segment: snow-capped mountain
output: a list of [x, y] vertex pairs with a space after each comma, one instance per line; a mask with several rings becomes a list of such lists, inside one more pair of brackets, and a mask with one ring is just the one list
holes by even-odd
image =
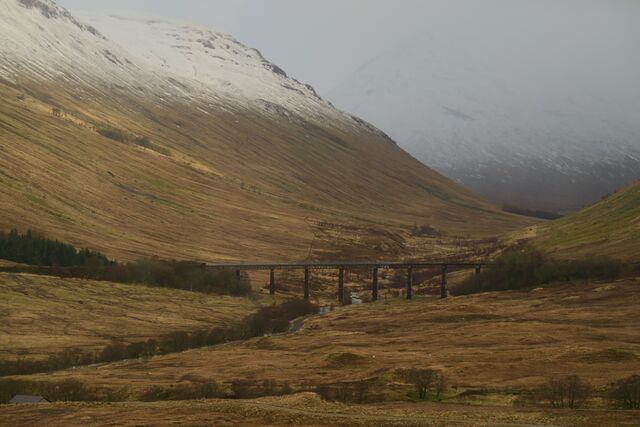
[[[352, 111], [389, 133], [399, 144], [428, 165], [494, 201], [538, 209], [561, 210], [572, 209], [590, 202], [640, 176], [640, 67], [640, 45], [620, 37], [620, 43], [612, 48], [582, 35], [570, 33], [540, 46], [526, 46], [504, 41], [488, 28], [463, 38], [452, 30], [452, 34], [426, 34], [381, 54], [364, 65], [327, 95], [337, 106]], [[636, 51], [636, 58], [627, 56], [628, 51]]]
[[296, 116], [346, 129], [358, 128], [382, 134], [377, 129], [338, 110], [317, 95], [313, 88], [290, 77], [282, 69], [266, 60], [257, 50], [246, 47], [229, 36], [196, 26], [153, 19], [107, 16], [77, 17], [51, 0], [0, 0], [0, 58], [0, 76], [9, 81], [30, 80], [67, 83], [76, 90], [78, 81], [88, 88], [101, 91], [117, 88], [134, 93], [157, 96], [160, 100], [175, 97], [194, 99], [223, 108], [248, 108], [273, 115]]
[[101, 30], [107, 37], [123, 46], [130, 52], [147, 64], [184, 80], [198, 82], [218, 94], [236, 102], [243, 100], [250, 104], [263, 106], [276, 105], [305, 116], [312, 116], [320, 114], [331, 114], [337, 117], [339, 113], [318, 96], [312, 87], [287, 76], [285, 71], [265, 59], [258, 50], [244, 46], [229, 35], [220, 33], [195, 25], [151, 18], [114, 15], [80, 15], [83, 19]]
[[0, 67], [0, 76], [12, 82], [20, 80], [34, 80], [67, 83], [81, 81], [97, 90], [101, 90], [110, 85], [118, 85], [133, 90], [158, 90], [167, 80], [150, 69], [142, 66], [129, 54], [116, 44], [106, 38], [96, 29], [79, 21], [66, 10], [49, 0], [0, 0], [0, 56], [2, 60]]

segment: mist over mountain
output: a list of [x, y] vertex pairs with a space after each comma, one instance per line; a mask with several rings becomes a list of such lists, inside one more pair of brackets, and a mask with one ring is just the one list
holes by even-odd
[[383, 50], [327, 94], [339, 107], [352, 111], [380, 127], [423, 162], [495, 202], [549, 210], [570, 210], [591, 202], [640, 176], [640, 51], [637, 26], [631, 24], [630, 16], [640, 16], [638, 4], [618, 2], [597, 17], [591, 12], [582, 16], [574, 3], [549, 6], [554, 9], [542, 20], [537, 14], [511, 13], [512, 21], [489, 21], [488, 12], [480, 11], [476, 20], [463, 20], [459, 26], [434, 23], [434, 17], [428, 18], [423, 31], [389, 49]]

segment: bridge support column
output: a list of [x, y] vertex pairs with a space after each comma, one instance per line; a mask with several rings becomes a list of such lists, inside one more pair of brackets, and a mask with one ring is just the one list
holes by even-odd
[[275, 278], [275, 273], [274, 269], [271, 269], [270, 272], [270, 282], [269, 287], [270, 295], [275, 295], [276, 291]]
[[340, 267], [339, 272], [338, 295], [338, 300], [342, 303], [344, 303], [344, 269]]
[[478, 275], [481, 273], [481, 266], [479, 265], [478, 264], [475, 268], [475, 274]]
[[307, 300], [310, 298], [309, 276], [309, 268], [305, 266], [304, 273], [304, 299]]
[[237, 269], [236, 272], [236, 278], [238, 282], [241, 281], [241, 270]]
[[412, 267], [408, 267], [407, 274], [406, 292], [406, 296], [408, 300], [411, 300], [413, 296], [412, 281], [412, 273], [413, 275]]
[[372, 301], [374, 302], [378, 300], [378, 267], [374, 267], [376, 268], [373, 268], [372, 277]]
[[441, 299], [443, 299], [447, 298], [447, 266], [445, 265], [443, 266], [442, 267], [442, 272], [441, 279], [440, 294]]

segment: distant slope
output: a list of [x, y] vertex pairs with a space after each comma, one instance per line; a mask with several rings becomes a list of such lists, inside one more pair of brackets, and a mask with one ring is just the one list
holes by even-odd
[[605, 198], [599, 202], [574, 214], [537, 226], [537, 235], [533, 241], [539, 247], [563, 257], [568, 257], [596, 255], [607, 255], [627, 260], [640, 261], [640, 182], [636, 182]]
[[[414, 224], [428, 224], [451, 235], [487, 236], [523, 226], [529, 221], [503, 212], [425, 166], [397, 147], [386, 135], [366, 123], [336, 109], [251, 50], [226, 37], [213, 34], [197, 35], [201, 29], [185, 29], [180, 43], [190, 48], [191, 56], [211, 55], [195, 37], [205, 37], [216, 50], [224, 50], [224, 60], [203, 56], [202, 61], [218, 61], [219, 70], [208, 69], [210, 77], [184, 75], [182, 65], [168, 60], [166, 69], [126, 51], [94, 28], [81, 23], [50, 0], [0, 0], [0, 98], [0, 228], [33, 228], [73, 244], [99, 250], [117, 259], [133, 259], [143, 255], [211, 261], [300, 259], [306, 257], [335, 257], [336, 233], [348, 232], [353, 242], [362, 245], [361, 256], [386, 257], [392, 244], [396, 255], [415, 255], [414, 249], [402, 243]], [[338, 230], [330, 239], [317, 237], [322, 229]]]
[[[600, 24], [595, 26], [588, 16], [571, 12], [573, 25], [568, 32], [566, 22], [544, 25], [542, 20], [523, 12], [524, 8], [503, 8], [505, 15], [515, 18], [496, 25], [486, 23], [496, 20], [488, 7], [463, 25], [424, 25], [424, 32], [375, 56], [327, 95], [338, 107], [347, 109], [388, 132], [400, 145], [426, 164], [496, 203], [517, 205], [524, 208], [567, 212], [595, 202], [604, 195], [640, 178], [640, 88], [636, 77], [640, 72], [640, 44], [630, 42], [640, 37], [633, 18], [640, 14], [640, 3], [628, 2], [618, 8], [601, 4]], [[577, 7], [555, 4], [552, 12], [541, 12], [545, 22], [560, 20], [564, 9]], [[532, 3], [531, 9], [543, 8]]]

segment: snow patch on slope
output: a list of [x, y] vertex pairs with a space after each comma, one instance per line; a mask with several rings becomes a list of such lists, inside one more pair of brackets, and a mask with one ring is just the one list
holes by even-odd
[[244, 45], [228, 35], [194, 25], [153, 18], [124, 16], [120, 14], [100, 15], [80, 15], [113, 40], [126, 47], [128, 51], [149, 65], [186, 80], [196, 82], [232, 102], [241, 102], [274, 115], [274, 105], [307, 118], [325, 119], [330, 118], [346, 122], [350, 121], [348, 116], [338, 111], [320, 97], [310, 85], [303, 84], [288, 76], [284, 70], [265, 59], [259, 51]]
[[[194, 108], [217, 109], [235, 111], [239, 108], [251, 109], [263, 114], [304, 122], [309, 120], [324, 126], [334, 126], [347, 131], [360, 130], [386, 136], [374, 127], [338, 110], [317, 95], [313, 88], [290, 77], [279, 67], [265, 59], [258, 50], [246, 47], [228, 35], [215, 32], [202, 27], [156, 19], [123, 17], [118, 15], [85, 17], [80, 20], [51, 0], [0, 0], [0, 77], [14, 83], [43, 80], [57, 84], [64, 84], [79, 93], [87, 89], [109, 95], [116, 89], [130, 94], [155, 98], [156, 102], [167, 103], [177, 99], [194, 103]], [[92, 25], [84, 24], [88, 19]]]
[[117, 45], [108, 40], [92, 26], [83, 24], [77, 20], [67, 11], [48, 0], [0, 0], [0, 57], [2, 61], [1, 76], [12, 81], [29, 79], [82, 84], [97, 90], [104, 90], [111, 85], [115, 85], [132, 90], [158, 90], [163, 84], [162, 79], [153, 73], [137, 65], [132, 57]]

